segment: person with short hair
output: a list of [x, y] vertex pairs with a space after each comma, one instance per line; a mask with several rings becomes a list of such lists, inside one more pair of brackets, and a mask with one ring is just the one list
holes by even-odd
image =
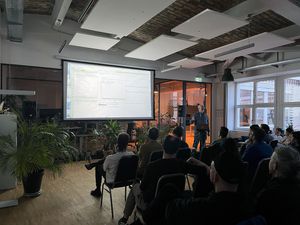
[[188, 225], [194, 225], [197, 220], [199, 224], [208, 225], [237, 224], [241, 219], [244, 213], [242, 205], [244, 200], [238, 192], [238, 187], [243, 175], [244, 168], [240, 156], [235, 152], [227, 149], [220, 153], [211, 164], [210, 171], [210, 180], [214, 186], [214, 191], [208, 198], [199, 198], [177, 199], [170, 202], [167, 206], [165, 215], [166, 223], [164, 224], [181, 225], [183, 224]]
[[254, 129], [253, 136], [254, 143], [248, 146], [245, 151], [242, 157], [243, 160], [249, 163], [249, 175], [251, 179], [254, 176], [258, 163], [263, 159], [271, 157], [273, 151], [272, 147], [264, 142], [264, 139], [266, 134], [264, 130], [260, 128]]
[[207, 171], [208, 167], [204, 164], [194, 165], [184, 162], [180, 160], [176, 159], [176, 153], [178, 150], [179, 144], [179, 140], [176, 136], [168, 135], [165, 139], [163, 145], [164, 152], [163, 154], [163, 158], [150, 163], [146, 168], [143, 178], [140, 184], [135, 184], [130, 191], [128, 196], [123, 214], [123, 217], [119, 220], [118, 224], [126, 224], [128, 219], [134, 210], [135, 206], [141, 210], [145, 210], [149, 204], [153, 201], [155, 194], [157, 183], [160, 177], [167, 174], [181, 173], [188, 174], [186, 173], [196, 174], [202, 177], [207, 177], [207, 184], [209, 180], [207, 176]]
[[222, 142], [226, 139], [229, 132], [228, 128], [223, 126], [222, 126], [219, 131], [219, 139], [215, 140], [212, 144], [212, 145], [216, 144], [220, 144]]
[[300, 155], [298, 151], [288, 146], [283, 146], [275, 149], [273, 154], [269, 163], [269, 171], [272, 176], [272, 178], [258, 196], [256, 207], [258, 213], [265, 217], [268, 225], [287, 224], [292, 225], [296, 225], [300, 224], [300, 185]]
[[177, 128], [176, 126], [172, 132], [172, 134], [180, 140], [179, 145], [179, 149], [186, 148], [188, 148], [189, 147], [187, 143], [184, 141], [182, 139], [183, 134], [184, 130], [182, 126], [177, 126]]
[[163, 148], [161, 144], [157, 142], [157, 140], [159, 136], [159, 131], [157, 128], [153, 127], [148, 130], [148, 138], [145, 144], [142, 145], [140, 149], [138, 154], [139, 156], [139, 160], [138, 173], [137, 171], [138, 177], [143, 177], [144, 172], [146, 167], [149, 162], [151, 153], [155, 151], [163, 151]]
[[177, 152], [176, 155], [177, 158], [185, 161], [191, 157], [191, 151], [188, 145], [185, 141], [182, 140], [183, 133], [184, 131], [182, 126], [176, 126], [172, 132], [173, 135], [179, 139], [179, 147]]
[[278, 127], [276, 129], [275, 127], [274, 135], [274, 139], [278, 141], [278, 142], [282, 142], [281, 141], [284, 135], [284, 132], [282, 128]]
[[199, 143], [200, 141], [200, 152], [205, 147], [205, 143], [207, 138], [207, 135], [209, 135], [209, 120], [207, 114], [205, 113], [205, 109], [203, 105], [198, 104], [197, 107], [198, 108], [198, 112], [195, 113], [191, 121], [195, 123], [194, 130], [194, 137], [193, 148], [197, 149]]
[[92, 169], [94, 167], [96, 168], [95, 171], [96, 189], [92, 190], [91, 193], [94, 197], [99, 197], [102, 195], [101, 190], [102, 174], [103, 176], [105, 171], [105, 175], [106, 181], [108, 183], [113, 183], [116, 175], [119, 162], [120, 159], [124, 156], [129, 155], [133, 155], [134, 153], [133, 152], [129, 152], [127, 151], [127, 147], [130, 137], [127, 133], [120, 133], [118, 136], [116, 153], [108, 156], [104, 159], [92, 164], [89, 164], [85, 165], [88, 170]]

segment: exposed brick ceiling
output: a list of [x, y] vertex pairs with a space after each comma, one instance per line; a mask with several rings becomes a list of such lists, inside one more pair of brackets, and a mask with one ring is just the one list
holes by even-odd
[[[155, 16], [128, 36], [130, 38], [145, 43], [162, 34], [175, 35], [175, 34], [171, 32], [171, 29], [204, 10], [208, 8], [216, 11], [223, 12], [246, 0], [178, 0], [164, 10], [159, 14]], [[270, 10], [254, 16], [250, 20], [250, 24], [209, 40], [200, 39], [198, 44], [190, 48], [184, 50], [179, 53], [185, 56], [190, 57], [202, 52], [222, 46], [260, 33], [273, 31], [293, 24], [292, 22]], [[36, 14], [51, 15], [54, 6], [55, 0], [25, 0], [24, 13], [31, 13]], [[66, 16], [66, 18], [76, 21], [78, 20], [90, 0], [73, 0]]]

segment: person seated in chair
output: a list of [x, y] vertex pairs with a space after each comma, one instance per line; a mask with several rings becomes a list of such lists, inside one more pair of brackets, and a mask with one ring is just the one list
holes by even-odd
[[212, 144], [212, 145], [217, 144], [219, 144], [224, 141], [227, 137], [229, 131], [227, 127], [222, 126], [219, 131], [219, 139], [215, 140]]
[[272, 178], [266, 186], [261, 192], [258, 196], [256, 207], [258, 213], [266, 218], [268, 225], [286, 224], [293, 225], [300, 224], [300, 203], [300, 156], [299, 152], [291, 147], [284, 147], [286, 146], [276, 148], [273, 154], [269, 163], [269, 171], [272, 176]]
[[161, 144], [157, 142], [157, 140], [159, 136], [159, 131], [157, 128], [153, 127], [154, 128], [150, 128], [148, 132], [148, 138], [145, 144], [142, 145], [139, 151], [139, 165], [137, 175], [138, 173], [138, 177], [142, 178], [146, 167], [149, 162], [151, 153], [155, 151], [163, 151], [163, 148]]
[[106, 181], [108, 183], [113, 183], [115, 178], [119, 161], [123, 156], [129, 155], [133, 155], [135, 153], [126, 151], [127, 150], [127, 146], [130, 138], [128, 134], [126, 133], [120, 133], [118, 136], [116, 153], [108, 156], [104, 159], [96, 163], [90, 164], [85, 165], [88, 170], [93, 169], [91, 168], [95, 167], [95, 169], [96, 189], [91, 191], [91, 195], [95, 196], [96, 197], [100, 197], [102, 193], [101, 192], [101, 187], [102, 177], [105, 171], [105, 175]]
[[140, 184], [135, 184], [129, 193], [126, 203], [122, 218], [120, 219], [118, 224], [126, 224], [128, 219], [131, 215], [135, 207], [135, 206], [142, 211], [146, 209], [148, 205], [154, 200], [157, 183], [160, 177], [167, 174], [182, 173], [186, 174], [188, 173], [200, 175], [206, 175], [207, 179], [207, 183], [209, 183], [209, 179], [207, 175], [208, 168], [205, 164], [195, 165], [190, 164], [180, 160], [176, 159], [176, 153], [178, 149], [180, 140], [176, 137], [169, 134], [164, 140], [163, 149], [164, 149], [163, 158], [159, 160], [151, 162], [146, 168], [143, 178]]
[[217, 158], [211, 163], [210, 172], [210, 179], [214, 186], [214, 192], [209, 197], [203, 198], [197, 198], [177, 199], [168, 203], [167, 206], [165, 215], [166, 223], [163, 224], [178, 225], [193, 225], [198, 223], [202, 225], [238, 224], [236, 223], [241, 220], [244, 214], [244, 209], [242, 206], [244, 202], [244, 198], [238, 192], [238, 187], [243, 175], [243, 165], [239, 154], [235, 151], [231, 151], [231, 149], [227, 149], [217, 156]]
[[263, 159], [271, 157], [273, 151], [272, 147], [264, 142], [264, 139], [266, 134], [264, 130], [260, 128], [258, 128], [253, 131], [253, 137], [254, 143], [248, 146], [245, 151], [242, 157], [243, 160], [249, 163], [249, 176], [251, 179], [254, 175], [257, 168], [259, 162]]
[[272, 131], [271, 131], [269, 126], [266, 124], [262, 124], [261, 123], [260, 128], [264, 130], [266, 134], [264, 140], [267, 144], [271, 144], [269, 143], [274, 140], [274, 136], [272, 135]]
[[184, 131], [182, 126], [177, 126], [172, 132], [173, 135], [179, 139], [179, 147], [176, 156], [177, 158], [185, 161], [191, 157], [191, 150], [189, 148], [188, 144], [184, 141], [182, 139], [183, 133]]

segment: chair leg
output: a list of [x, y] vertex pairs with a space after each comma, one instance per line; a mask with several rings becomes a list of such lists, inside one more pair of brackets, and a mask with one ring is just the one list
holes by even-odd
[[113, 204], [112, 197], [112, 189], [109, 188], [110, 197], [111, 207], [112, 218], [114, 218]]
[[125, 201], [126, 203], [127, 191], [127, 186], [125, 186]]
[[103, 198], [104, 192], [104, 182], [102, 185], [102, 193], [101, 191], [102, 195], [101, 196], [100, 207], [102, 207]]
[[191, 189], [192, 191], [191, 187], [188, 177], [188, 175], [186, 175], [186, 180], [190, 191]]

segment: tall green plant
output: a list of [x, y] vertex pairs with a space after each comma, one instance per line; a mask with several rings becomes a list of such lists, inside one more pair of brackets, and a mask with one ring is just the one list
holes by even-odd
[[15, 175], [19, 179], [21, 179], [29, 174], [42, 169], [47, 169], [51, 171], [55, 174], [61, 171], [62, 161], [64, 162], [72, 160], [77, 154], [77, 149], [70, 145], [70, 134], [64, 130], [58, 125], [54, 123], [44, 123], [32, 122], [30, 123], [19, 118], [18, 121], [18, 128], [17, 147], [10, 136], [0, 136], [0, 167], [4, 169], [10, 169], [11, 174]]
[[140, 146], [143, 145], [146, 141], [147, 140], [148, 126], [144, 125], [144, 126], [136, 128], [136, 142], [138, 150], [139, 150]]
[[120, 133], [121, 129], [120, 124], [115, 120], [110, 120], [105, 122], [101, 130], [99, 131], [104, 135], [105, 141], [105, 150], [114, 150], [115, 146], [117, 143], [118, 134]]

